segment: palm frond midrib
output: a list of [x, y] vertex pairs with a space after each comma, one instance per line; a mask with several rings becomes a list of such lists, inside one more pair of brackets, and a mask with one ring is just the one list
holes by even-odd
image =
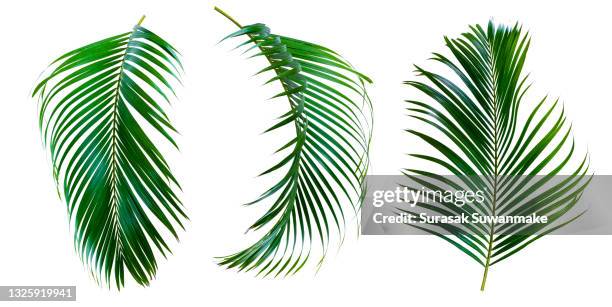
[[[111, 167], [110, 171], [111, 175], [110, 179], [111, 183], [111, 203], [109, 204], [112, 208], [114, 232], [119, 249], [118, 253], [123, 254], [123, 239], [121, 225], [119, 222], [120, 218], [118, 210], [119, 203], [118, 196], [118, 177], [117, 175], [119, 171], [118, 160], [119, 153], [118, 150], [118, 136], [117, 138], [119, 121], [118, 106], [120, 99], [120, 91], [124, 75], [124, 70], [128, 53], [128, 47], [123, 52], [121, 59], [120, 66], [115, 87], [116, 87], [113, 99], [112, 124], [111, 130], [112, 135], [111, 140], [111, 152], [110, 156], [111, 162]], [[127, 46], [133, 40], [136, 27], [135, 27], [129, 37], [126, 44]]]

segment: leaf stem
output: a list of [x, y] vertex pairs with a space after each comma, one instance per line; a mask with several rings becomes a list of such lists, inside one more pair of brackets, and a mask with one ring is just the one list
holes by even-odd
[[146, 17], [146, 15], [142, 15], [142, 16], [138, 22], [137, 25], [140, 26], [143, 22]]
[[232, 17], [224, 11], [218, 7], [216, 6], [215, 5], [214, 10], [218, 12], [224, 16], [237, 26], [237, 27], [242, 28], [243, 26], [237, 21]]
[[[497, 197], [499, 174], [499, 143], [498, 126], [499, 120], [497, 94], [497, 80], [495, 72], [496, 68], [495, 63], [492, 59], [493, 55], [493, 51], [489, 43], [489, 48], [490, 56], [489, 61], [492, 78], [493, 109], [494, 131], [494, 181], [493, 185], [492, 210], [491, 215], [496, 216]], [[495, 223], [491, 220], [490, 227], [490, 231], [487, 251], [485, 268], [484, 271], [480, 290], [484, 291], [490, 266], [495, 230]]]
[[[118, 246], [118, 253], [122, 255], [124, 249], [123, 242], [121, 237], [124, 232], [120, 223], [118, 222], [119, 218], [118, 205], [119, 207], [118, 190], [118, 182], [117, 173], [119, 172], [118, 159], [119, 154], [118, 147], [119, 146], [118, 133], [119, 118], [118, 114], [119, 110], [118, 107], [121, 98], [122, 76], [124, 73], [124, 66], [126, 61], [127, 49], [123, 51], [123, 53], [115, 90], [112, 111], [112, 137], [110, 147], [111, 145], [111, 176], [110, 180], [112, 189], [111, 196], [112, 207], [114, 222], [114, 231], [117, 238]], [[145, 15], [143, 15], [140, 19], [137, 25], [138, 27], [144, 21]], [[135, 28], [127, 41], [132, 41], [136, 29]]]

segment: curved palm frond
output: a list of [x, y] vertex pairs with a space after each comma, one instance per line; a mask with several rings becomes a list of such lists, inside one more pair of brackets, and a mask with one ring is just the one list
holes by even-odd
[[[452, 244], [485, 268], [480, 290], [484, 290], [489, 267], [513, 255], [541, 237], [578, 218], [583, 213], [567, 214], [580, 198], [590, 179], [586, 174], [588, 169], [587, 155], [573, 166], [569, 163], [574, 153], [574, 142], [570, 138], [571, 129], [557, 101], [550, 103], [544, 98], [532, 108], [526, 117], [519, 116], [519, 108], [527, 108], [523, 98], [529, 87], [522, 72], [530, 42], [529, 34], [523, 34], [520, 26], [498, 26], [490, 22], [485, 29], [478, 25], [470, 27], [470, 31], [455, 39], [444, 38], [454, 60], [436, 52], [433, 59], [451, 71], [452, 78], [448, 78], [416, 66], [416, 73], [426, 81], [410, 81], [405, 83], [422, 92], [431, 102], [408, 100], [410, 116], [425, 124], [443, 137], [434, 137], [416, 130], [406, 130], [434, 148], [438, 156], [419, 154], [411, 155], [453, 175], [454, 183], [430, 171], [406, 168], [403, 173], [435, 191], [442, 181], [471, 190], [485, 192], [484, 206], [467, 206], [459, 207], [452, 203], [440, 203], [426, 208], [446, 217], [476, 213], [489, 216], [525, 216], [534, 214], [548, 217], [548, 223], [525, 225], [486, 223], [461, 227], [445, 227], [438, 224], [428, 224], [423, 230], [439, 236]], [[567, 179], [548, 186], [553, 176], [568, 173]]]
[[169, 102], [168, 94], [174, 93], [170, 79], [178, 80], [181, 67], [177, 50], [160, 37], [141, 26], [144, 17], [131, 31], [107, 38], [66, 53], [52, 63], [50, 72], [35, 88], [33, 95], [39, 98], [39, 124], [44, 143], [49, 147], [58, 193], [64, 196], [71, 222], [74, 226], [75, 248], [97, 281], [103, 280], [110, 287], [112, 278], [119, 290], [124, 284], [125, 269], [129, 272], [137, 283], [147, 286], [156, 273], [157, 268], [156, 249], [165, 257], [170, 250], [160, 230], [164, 228], [178, 240], [176, 225], [183, 228], [182, 219], [187, 217], [174, 190], [180, 188], [165, 159], [150, 136], [154, 131], [176, 147], [176, 143], [171, 135], [175, 130], [159, 102]]
[[292, 125], [295, 129], [295, 136], [276, 152], [287, 152], [286, 156], [277, 164], [265, 171], [261, 175], [284, 169], [284, 176], [250, 205], [274, 197], [273, 206], [248, 229], [257, 230], [269, 225], [269, 230], [256, 242], [240, 252], [221, 258], [220, 265], [247, 271], [258, 268], [258, 274], [267, 275], [293, 274], [302, 268], [310, 256], [314, 241], [320, 241], [323, 261], [331, 236], [337, 232], [341, 238], [345, 230], [345, 203], [351, 203], [355, 212], [359, 209], [364, 193], [364, 181], [369, 162], [368, 155], [371, 133], [371, 103], [364, 86], [370, 79], [358, 72], [337, 53], [325, 47], [296, 39], [272, 34], [267, 26], [260, 24], [242, 26], [218, 8], [214, 8], [235, 23], [240, 29], [224, 38], [248, 37], [240, 46], [251, 45], [248, 50], [259, 49], [253, 57], [264, 56], [270, 65], [259, 72], [273, 71], [276, 75], [267, 82], [280, 81], [284, 90], [274, 97], [287, 97], [291, 109], [265, 132]]

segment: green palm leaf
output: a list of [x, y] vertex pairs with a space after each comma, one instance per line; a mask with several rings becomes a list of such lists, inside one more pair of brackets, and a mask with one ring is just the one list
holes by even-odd
[[296, 39], [272, 34], [267, 26], [260, 24], [242, 26], [218, 8], [214, 8], [241, 28], [237, 32], [230, 34], [226, 38], [244, 37], [248, 38], [238, 46], [252, 45], [248, 50], [259, 50], [254, 56], [264, 56], [270, 65], [259, 72], [273, 71], [276, 75], [267, 82], [280, 81], [284, 90], [274, 97], [286, 97], [291, 108], [268, 131], [291, 125], [295, 130], [295, 136], [278, 150], [286, 153], [286, 157], [261, 175], [286, 169], [280, 180], [251, 204], [267, 199], [273, 199], [273, 203], [267, 212], [248, 229], [257, 230], [267, 226], [268, 230], [259, 240], [240, 252], [221, 258], [220, 264], [230, 268], [248, 271], [255, 269], [264, 276], [271, 274], [292, 274], [301, 269], [311, 254], [314, 241], [321, 242], [322, 261], [327, 250], [332, 234], [337, 233], [341, 239], [345, 231], [345, 203], [350, 203], [354, 213], [359, 209], [364, 192], [364, 181], [368, 166], [368, 152], [371, 133], [371, 105], [363, 84], [371, 80], [358, 72], [337, 53], [325, 47]]
[[[557, 101], [551, 103], [545, 98], [533, 106], [527, 105], [523, 98], [529, 87], [522, 72], [530, 41], [528, 34], [523, 34], [520, 26], [496, 26], [490, 21], [486, 29], [476, 25], [456, 39], [444, 38], [454, 60], [436, 52], [432, 59], [451, 71], [449, 78], [416, 66], [416, 72], [425, 82], [411, 81], [405, 83], [422, 92], [431, 102], [408, 100], [410, 116], [424, 123], [443, 137], [435, 137], [421, 131], [406, 130], [433, 147], [439, 155], [412, 154], [414, 156], [457, 177], [449, 184], [471, 190], [485, 191], [485, 206], [478, 208], [468, 206], [458, 207], [452, 203], [441, 203], [436, 207], [427, 207], [441, 215], [455, 215], [477, 213], [490, 216], [535, 214], [548, 217], [549, 223], [510, 227], [493, 223], [452, 227], [430, 224], [422, 229], [439, 236], [452, 244], [485, 268], [480, 290], [484, 290], [489, 267], [513, 255], [546, 234], [578, 218], [581, 213], [566, 217], [581, 196], [591, 178], [585, 177], [588, 167], [587, 156], [576, 161], [575, 166], [569, 163], [574, 153], [574, 143], [570, 139], [571, 129]], [[440, 187], [441, 176], [429, 171], [414, 169], [405, 169], [403, 174], [434, 190]], [[570, 174], [567, 179], [548, 187], [543, 188], [555, 175]], [[522, 108], [531, 108], [527, 116], [520, 116]], [[449, 232], [453, 235], [442, 235]]]
[[183, 227], [181, 220], [187, 217], [174, 190], [180, 188], [165, 159], [149, 135], [156, 133], [176, 147], [172, 135], [175, 131], [160, 103], [169, 100], [168, 95], [173, 93], [171, 78], [178, 80], [180, 65], [177, 51], [163, 39], [141, 26], [144, 17], [131, 31], [107, 38], [66, 53], [52, 63], [50, 71], [35, 88], [33, 95], [39, 98], [39, 124], [44, 143], [49, 147], [55, 180], [60, 194], [64, 196], [74, 232], [75, 248], [96, 280], [110, 285], [112, 279], [119, 289], [123, 286], [126, 268], [138, 284], [147, 286], [157, 271], [156, 250], [165, 257], [170, 250], [160, 230], [164, 229], [177, 239], [176, 225]]

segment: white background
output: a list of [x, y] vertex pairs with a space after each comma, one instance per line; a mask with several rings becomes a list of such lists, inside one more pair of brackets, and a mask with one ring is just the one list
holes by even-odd
[[[573, 306], [587, 302], [601, 306], [608, 304], [612, 265], [612, 237], [547, 237], [491, 269], [485, 293], [479, 291], [482, 268], [444, 241], [434, 237], [348, 237], [340, 252], [332, 252], [317, 275], [310, 266], [294, 277], [280, 280], [262, 279], [217, 267], [213, 257], [233, 252], [255, 238], [242, 233], [264, 208], [249, 209], [239, 205], [251, 200], [266, 187], [267, 180], [253, 177], [278, 158], [270, 153], [285, 140], [279, 135], [260, 135], [285, 108], [286, 103], [264, 101], [278, 90], [273, 86], [262, 87], [263, 79], [249, 76], [261, 68], [262, 62], [245, 60], [227, 44], [215, 45], [218, 40], [236, 28], [212, 9], [216, 3], [244, 24], [264, 22], [275, 32], [326, 45], [338, 51], [376, 82], [369, 90], [375, 107], [375, 130], [371, 169], [373, 174], [394, 174], [411, 162], [404, 153], [419, 151], [424, 146], [411, 143], [402, 130], [415, 123], [405, 116], [403, 100], [415, 93], [400, 83], [413, 77], [412, 64], [424, 64], [432, 51], [443, 51], [443, 35], [455, 36], [474, 23], [485, 23], [490, 19], [507, 23], [521, 22], [531, 33], [533, 40], [526, 68], [534, 82], [532, 97], [561, 96], [579, 145], [590, 150], [593, 169], [597, 174], [612, 174], [612, 148], [610, 141], [612, 102], [609, 96], [612, 47], [609, 20], [610, 8], [602, 1], [352, 1], [192, 1], [103, 1], [92, 2], [76, 1], [13, 1], [0, 4], [0, 31], [3, 40], [0, 50], [0, 285], [77, 285], [79, 303], [88, 306], [172, 305], [179, 306], [289, 306], [441, 306], [448, 304], [479, 306], [551, 305]], [[46, 151], [41, 144], [36, 121], [36, 103], [28, 96], [38, 76], [52, 59], [69, 50], [111, 35], [128, 31], [143, 13], [148, 16], [143, 25], [170, 41], [182, 52], [186, 72], [178, 100], [169, 111], [182, 136], [178, 137], [182, 152], [167, 155], [183, 187], [183, 199], [191, 219], [179, 243], [172, 244], [174, 254], [161, 261], [158, 276], [147, 289], [130, 282], [122, 292], [98, 287], [89, 276], [74, 251], [64, 203], [56, 195]]]

